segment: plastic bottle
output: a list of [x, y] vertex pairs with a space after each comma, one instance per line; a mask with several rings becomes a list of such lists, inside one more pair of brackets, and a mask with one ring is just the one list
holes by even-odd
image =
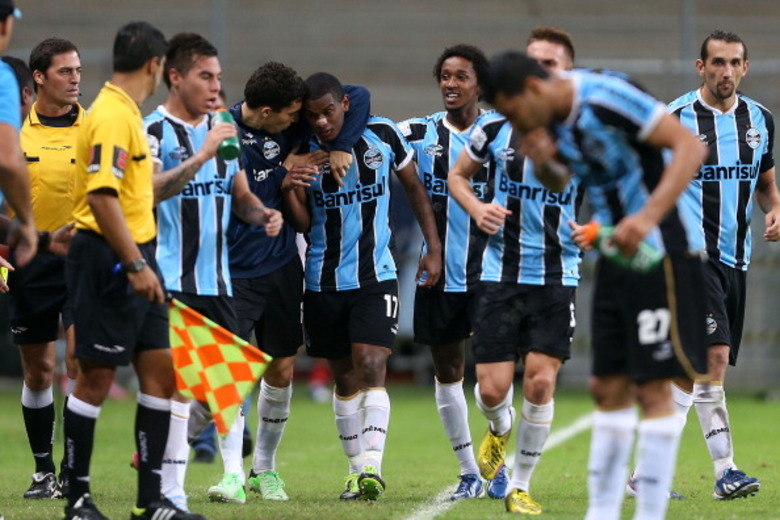
[[632, 257], [625, 256], [611, 240], [614, 230], [614, 226], [601, 226], [597, 221], [592, 221], [584, 226], [586, 240], [599, 250], [602, 256], [616, 264], [629, 269], [642, 273], [651, 271], [662, 261], [664, 254], [656, 249], [645, 241], [641, 242], [638, 247], [636, 254]]
[[[218, 149], [218, 154], [222, 159], [227, 161], [238, 158], [241, 152], [239, 141], [237, 135], [223, 140]], [[233, 117], [227, 109], [222, 108], [215, 111], [213, 118], [214, 124], [221, 123], [226, 123], [235, 124]]]

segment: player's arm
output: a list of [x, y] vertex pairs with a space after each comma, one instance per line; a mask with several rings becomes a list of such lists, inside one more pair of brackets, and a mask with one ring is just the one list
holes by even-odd
[[281, 186], [281, 190], [283, 197], [283, 202], [284, 212], [296, 232], [301, 233], [305, 233], [309, 231], [311, 224], [311, 215], [309, 207], [307, 189], [319, 173], [317, 167], [310, 165], [297, 164], [290, 169], [284, 179]]
[[346, 112], [342, 129], [333, 144], [333, 148], [328, 155], [332, 174], [339, 185], [343, 186], [342, 178], [346, 176], [348, 169], [352, 162], [352, 149], [365, 130], [370, 114], [370, 92], [365, 88], [361, 86], [346, 85], [344, 89], [347, 96], [349, 96], [350, 109]]
[[464, 148], [459, 155], [455, 163], [448, 173], [448, 188], [450, 193], [471, 217], [481, 230], [489, 234], [494, 234], [503, 226], [506, 215], [511, 214], [511, 212], [499, 204], [482, 202], [473, 192], [471, 180], [483, 165], [483, 164], [473, 159]]
[[9, 124], [0, 122], [0, 187], [11, 206], [15, 211], [18, 224], [12, 227], [8, 236], [8, 244], [15, 248], [16, 263], [20, 266], [27, 264], [32, 258], [36, 252], [38, 236], [35, 228], [30, 196], [29, 178], [25, 161], [19, 142], [19, 135], [15, 127]]
[[[74, 227], [75, 223], [68, 223], [50, 233], [46, 231], [37, 231], [38, 237], [38, 241], [36, 253], [38, 253], [42, 250], [47, 251], [60, 256], [66, 256], [70, 242], [75, 233]], [[7, 243], [8, 239], [8, 235], [14, 226], [14, 222], [10, 217], [0, 214], [0, 237], [3, 237], [0, 243]], [[4, 265], [2, 257], [0, 257], [0, 266], [5, 267], [9, 267], [9, 265]]]
[[524, 156], [532, 161], [534, 168], [534, 174], [546, 188], [552, 191], [561, 192], [568, 186], [572, 176], [570, 170], [556, 158], [558, 150], [552, 135], [547, 128], [540, 127], [523, 135], [521, 141], [521, 151]]
[[267, 208], [257, 196], [250, 190], [246, 176], [245, 171], [239, 171], [233, 176], [232, 189], [232, 197], [233, 195], [232, 207], [233, 213], [242, 220], [252, 225], [265, 227], [265, 231], [268, 236], [277, 236], [281, 230], [283, 223], [283, 219], [280, 212], [271, 208]]
[[765, 228], [764, 239], [767, 241], [776, 241], [780, 240], [780, 193], [777, 188], [775, 166], [760, 174], [756, 188], [756, 200], [761, 208], [765, 213]]
[[426, 287], [435, 286], [441, 274], [442, 264], [442, 254], [441, 245], [438, 235], [432, 204], [424, 187], [417, 174], [416, 165], [410, 158], [406, 164], [396, 171], [396, 175], [404, 188], [416, 218], [421, 228], [427, 247], [427, 254], [421, 259], [417, 274], [418, 281], [425, 277], [421, 285]]
[[155, 174], [153, 178], [155, 205], [162, 201], [179, 194], [189, 181], [193, 179], [196, 174], [204, 164], [215, 156], [219, 147], [223, 140], [235, 136], [237, 131], [235, 126], [229, 123], [219, 123], [208, 132], [203, 147], [192, 156], [177, 166], [168, 170], [161, 171], [161, 163], [158, 159], [155, 163]]

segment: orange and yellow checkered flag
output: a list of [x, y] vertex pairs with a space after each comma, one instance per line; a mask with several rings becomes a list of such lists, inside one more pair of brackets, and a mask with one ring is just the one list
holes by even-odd
[[177, 300], [173, 298], [169, 304], [169, 332], [178, 391], [183, 395], [207, 404], [213, 416], [219, 434], [227, 434], [235, 419], [245, 398], [262, 375], [271, 357]]

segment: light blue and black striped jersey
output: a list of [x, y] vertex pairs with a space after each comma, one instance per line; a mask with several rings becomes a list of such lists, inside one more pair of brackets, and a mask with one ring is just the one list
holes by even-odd
[[774, 167], [773, 151], [774, 127], [772, 114], [763, 106], [747, 97], [738, 94], [735, 102], [728, 111], [724, 112], [705, 104], [698, 89], [680, 97], [668, 106], [669, 110], [679, 118], [681, 123], [697, 135], [709, 147], [709, 153], [694, 180], [683, 195], [684, 209], [703, 236], [708, 256], [733, 268], [747, 270], [751, 255], [752, 243], [750, 224], [753, 206], [753, 195], [760, 174]]
[[473, 160], [482, 163], [491, 161], [495, 169], [492, 181], [492, 201], [509, 209], [512, 213], [506, 216], [505, 224], [496, 234], [489, 236], [482, 264], [481, 280], [534, 285], [554, 285], [577, 286], [579, 278], [580, 251], [571, 238], [567, 221], [576, 219], [576, 207], [578, 203], [578, 180], [573, 180], [563, 192], [554, 192], [545, 188], [534, 174], [532, 162], [524, 158], [516, 147], [520, 138], [504, 117], [496, 113], [488, 113], [481, 116], [474, 124], [466, 151]]
[[[594, 210], [594, 219], [605, 225], [614, 225], [625, 216], [635, 213], [641, 209], [658, 183], [665, 166], [663, 151], [646, 144], [646, 140], [665, 113], [664, 105], [630, 81], [611, 75], [574, 71], [565, 75], [574, 84], [574, 97], [571, 111], [566, 120], [550, 127], [556, 136], [559, 155], [587, 189], [589, 200]], [[682, 201], [678, 200], [666, 217], [648, 234], [647, 243], [661, 251], [697, 251], [703, 247], [693, 224], [681, 214]]]
[[[352, 150], [353, 161], [341, 187], [332, 179], [328, 163], [307, 190], [311, 215], [311, 228], [307, 236], [309, 242], [306, 255], [305, 284], [309, 291], [342, 291], [360, 288], [396, 278], [396, 268], [391, 252], [392, 235], [389, 217], [391, 171], [403, 169], [413, 158], [413, 152], [395, 124], [387, 118], [370, 116], [366, 129]], [[313, 151], [324, 147], [314, 139], [311, 144]]]
[[[435, 288], [447, 292], [466, 292], [474, 289], [479, 281], [483, 253], [488, 235], [481, 231], [465, 210], [450, 196], [447, 184], [448, 174], [466, 143], [471, 128], [460, 131], [448, 122], [444, 111], [424, 117], [406, 120], [398, 125], [414, 151], [419, 175], [431, 199], [437, 224], [437, 229], [443, 252], [444, 264], [440, 279]], [[489, 176], [493, 169], [490, 163], [481, 168], [472, 179], [472, 185], [475, 195], [481, 200], [490, 201]], [[427, 248], [424, 242], [422, 254], [426, 254]]]
[[[158, 204], [156, 210], [158, 229], [156, 258], [164, 279], [166, 289], [204, 296], [232, 296], [228, 257], [227, 232], [231, 209], [233, 176], [239, 171], [238, 160], [224, 161], [218, 156], [205, 163], [180, 193]], [[210, 117], [205, 116], [197, 126], [190, 125], [170, 114], [162, 105], [144, 119], [153, 159], [166, 171], [179, 165], [201, 148], [212, 125]]]

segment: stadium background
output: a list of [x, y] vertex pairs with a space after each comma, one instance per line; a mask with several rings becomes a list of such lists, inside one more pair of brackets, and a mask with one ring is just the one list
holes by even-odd
[[[540, 23], [560, 26], [572, 34], [577, 51], [577, 66], [614, 68], [633, 74], [661, 100], [668, 101], [699, 85], [694, 65], [702, 38], [715, 27], [736, 32], [747, 42], [751, 67], [741, 89], [776, 113], [780, 113], [780, 60], [776, 59], [780, 4], [774, 0], [727, 2], [712, 0], [596, 0], [584, 1], [548, 0], [397, 0], [393, 2], [362, 0], [254, 0], [18, 0], [25, 17], [17, 23], [9, 54], [28, 59], [30, 49], [45, 37], [58, 36], [73, 40], [81, 50], [83, 103], [88, 105], [110, 73], [111, 46], [116, 29], [127, 21], [142, 19], [157, 25], [168, 37], [179, 31], [197, 31], [210, 39], [219, 49], [229, 103], [240, 99], [244, 83], [255, 68], [269, 59], [293, 65], [303, 77], [322, 70], [336, 74], [344, 82], [364, 85], [372, 91], [373, 112], [399, 120], [441, 110], [441, 99], [431, 74], [433, 63], [444, 47], [461, 42], [479, 45], [488, 55], [507, 48], [523, 48], [528, 31]], [[779, 388], [776, 375], [780, 370], [780, 320], [776, 319], [780, 276], [780, 244], [767, 245], [762, 241], [763, 217], [758, 210], [754, 216], [754, 258], [750, 269], [745, 330], [739, 365], [729, 376], [731, 386], [772, 391]], [[588, 369], [588, 327], [593, 259], [586, 259], [578, 305], [578, 325], [573, 358], [563, 370], [563, 383], [584, 386]], [[405, 349], [407, 356], [394, 356], [395, 369], [427, 375], [429, 355], [425, 349]], [[0, 373], [18, 373], [18, 359], [4, 325], [0, 339]], [[145, 114], [165, 98], [163, 87], [142, 109]], [[404, 297], [403, 330], [409, 331], [411, 302]]]

